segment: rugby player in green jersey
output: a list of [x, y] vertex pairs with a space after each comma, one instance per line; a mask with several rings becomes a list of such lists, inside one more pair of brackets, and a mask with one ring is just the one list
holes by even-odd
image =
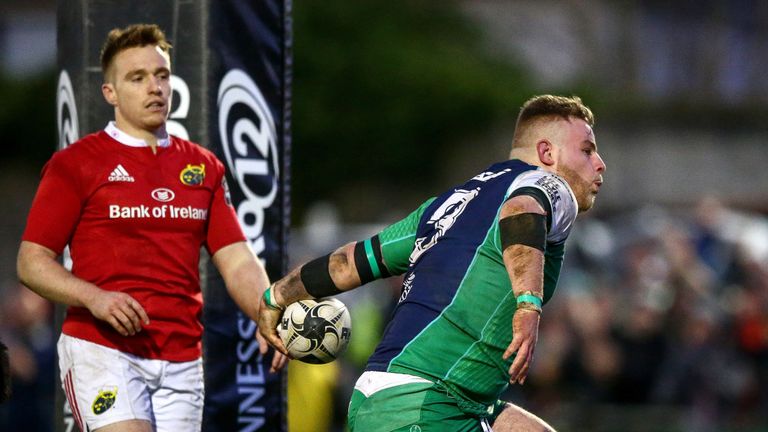
[[272, 346], [287, 354], [275, 330], [285, 306], [297, 300], [326, 297], [361, 286], [374, 279], [403, 274], [402, 294], [381, 340], [356, 384], [349, 407], [348, 424], [350, 431], [552, 431], [552, 427], [524, 409], [497, 399], [509, 384], [525, 383], [536, 345], [542, 308], [555, 291], [564, 255], [564, 245], [578, 213], [589, 210], [595, 202], [606, 167], [596, 148], [593, 113], [579, 98], [545, 95], [531, 98], [523, 106], [518, 117], [509, 159], [491, 166], [467, 181], [425, 202], [411, 214], [367, 240], [351, 243], [297, 268], [266, 290], [260, 306], [259, 329]]

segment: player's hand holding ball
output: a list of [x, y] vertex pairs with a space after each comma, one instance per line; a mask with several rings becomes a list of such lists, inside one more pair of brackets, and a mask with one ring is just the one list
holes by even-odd
[[262, 356], [266, 355], [271, 345], [276, 349], [271, 366], [270, 371], [274, 373], [282, 369], [287, 363], [289, 359], [288, 353], [279, 336], [276, 328], [282, 317], [284, 309], [277, 304], [274, 298], [273, 286], [269, 286], [261, 296], [259, 305], [256, 338], [259, 344], [259, 351]]
[[308, 300], [303, 300], [295, 302], [287, 306], [276, 328], [280, 338], [291, 357], [300, 361], [313, 364], [320, 364], [332, 362], [342, 353], [346, 350], [351, 334], [351, 318], [348, 310], [342, 302], [336, 299], [327, 299], [322, 301]]

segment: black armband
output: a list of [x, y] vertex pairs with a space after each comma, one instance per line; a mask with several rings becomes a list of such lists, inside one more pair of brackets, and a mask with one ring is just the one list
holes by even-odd
[[530, 186], [525, 186], [520, 188], [519, 188], [512, 192], [508, 199], [518, 196], [523, 195], [529, 196], [535, 199], [542, 207], [545, 210], [547, 223], [546, 226], [548, 232], [551, 228], [552, 222], [552, 209], [549, 200], [543, 190]]
[[378, 235], [369, 239], [355, 244], [354, 257], [356, 267], [362, 285], [374, 280], [391, 276], [384, 264], [381, 252], [380, 241]]
[[534, 213], [523, 213], [503, 218], [499, 222], [499, 226], [502, 244], [502, 252], [512, 245], [521, 244], [535, 248], [543, 252], [545, 249], [547, 232], [545, 215]]
[[341, 292], [332, 280], [329, 267], [331, 253], [315, 259], [303, 265], [300, 271], [300, 278], [307, 292], [314, 297], [317, 298], [332, 296]]

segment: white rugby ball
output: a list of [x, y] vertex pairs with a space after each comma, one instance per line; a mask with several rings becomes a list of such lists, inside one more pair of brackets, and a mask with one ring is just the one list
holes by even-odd
[[277, 330], [285, 346], [292, 357], [305, 363], [320, 364], [332, 362], [342, 353], [346, 350], [351, 334], [351, 318], [348, 310], [342, 302], [336, 299], [327, 299], [322, 301], [306, 300], [297, 301], [287, 306]]

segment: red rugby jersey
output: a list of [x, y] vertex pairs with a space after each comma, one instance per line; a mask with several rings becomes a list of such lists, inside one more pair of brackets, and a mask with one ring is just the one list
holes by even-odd
[[201, 356], [202, 302], [198, 266], [201, 246], [205, 246], [211, 255], [225, 246], [245, 239], [227, 195], [223, 164], [209, 151], [191, 142], [172, 136], [166, 146], [157, 148], [157, 155], [146, 145], [136, 146], [137, 140], [122, 133], [111, 124], [107, 129], [87, 136], [63, 150], [56, 152], [43, 169], [41, 182], [32, 205], [23, 239], [49, 248], [59, 254], [69, 244], [73, 265], [72, 274], [107, 290], [125, 292], [134, 297], [146, 310], [151, 323], [135, 336], [122, 336], [107, 323], [94, 318], [86, 308], [69, 307], [62, 330], [65, 334], [147, 358], [187, 362]]

